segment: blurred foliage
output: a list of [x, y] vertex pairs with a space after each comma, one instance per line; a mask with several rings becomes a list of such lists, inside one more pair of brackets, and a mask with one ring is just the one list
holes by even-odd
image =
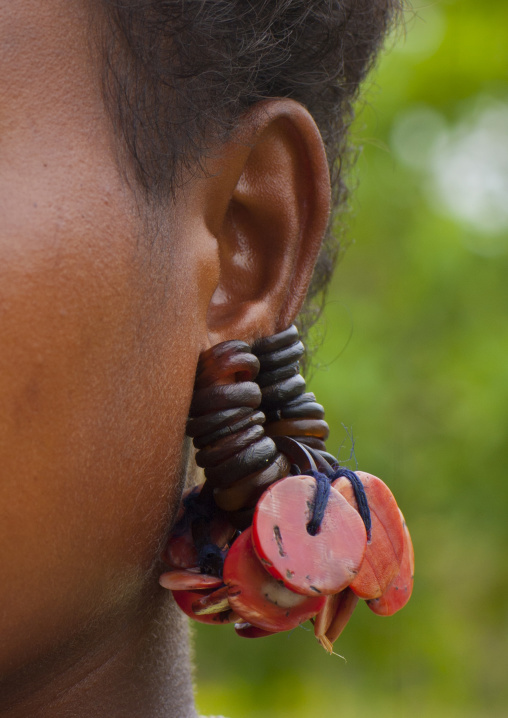
[[[416, 583], [412, 601], [400, 614], [388, 619], [375, 617], [362, 602], [335, 648], [345, 659], [325, 654], [306, 627], [278, 637], [251, 641], [238, 639], [229, 629], [201, 626], [196, 630], [197, 698], [200, 711], [237, 718], [398, 717], [495, 718], [508, 715], [508, 685], [505, 660], [508, 647], [507, 571], [508, 539], [508, 484], [503, 473], [508, 463], [508, 213], [503, 209], [508, 203], [508, 5], [505, 0], [443, 0], [406, 13], [407, 33], [397, 32], [368, 87], [353, 130], [354, 141], [364, 148], [354, 173], [359, 182], [346, 218], [348, 246], [337, 271], [323, 317], [310, 339], [317, 347], [310, 387], [325, 406], [332, 431], [328, 447], [350, 465], [381, 475], [392, 488], [408, 520], [416, 549]], [[492, 106], [505, 123], [481, 123]]]

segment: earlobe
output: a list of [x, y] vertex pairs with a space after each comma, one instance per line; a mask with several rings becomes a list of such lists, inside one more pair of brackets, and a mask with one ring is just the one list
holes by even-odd
[[213, 227], [218, 247], [220, 270], [219, 282], [210, 303], [207, 320], [211, 344], [235, 337], [250, 341], [276, 332], [291, 324], [303, 303], [328, 220], [330, 191], [327, 162], [320, 134], [312, 118], [302, 106], [291, 100], [274, 100], [258, 104], [243, 118], [234, 139], [227, 143], [216, 162], [218, 166], [206, 181], [210, 191], [205, 193], [203, 211], [207, 211], [209, 227]]

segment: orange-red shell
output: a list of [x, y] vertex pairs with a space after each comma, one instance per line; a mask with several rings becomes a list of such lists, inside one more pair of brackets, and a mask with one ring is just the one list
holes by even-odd
[[386, 616], [390, 616], [405, 606], [411, 596], [413, 588], [414, 570], [414, 551], [409, 531], [403, 517], [404, 525], [404, 548], [400, 570], [381, 597], [367, 601], [367, 604], [372, 611], [378, 615]]
[[[350, 584], [350, 588], [361, 598], [367, 600], [380, 597], [385, 591], [398, 572], [401, 564], [404, 545], [404, 534], [403, 523], [399, 509], [391, 491], [381, 479], [363, 472], [355, 472], [362, 482], [369, 505], [372, 523], [371, 532], [371, 537], [367, 545], [364, 558], [358, 574]], [[348, 479], [341, 477], [332, 484], [346, 499], [353, 507], [357, 505], [352, 486]]]

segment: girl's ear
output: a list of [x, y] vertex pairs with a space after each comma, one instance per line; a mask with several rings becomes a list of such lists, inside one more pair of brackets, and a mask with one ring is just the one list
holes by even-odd
[[207, 176], [196, 184], [199, 200], [192, 203], [203, 219], [202, 228], [213, 235], [217, 249], [216, 285], [208, 305], [207, 320], [209, 339], [212, 344], [234, 337], [248, 341], [282, 330], [292, 322], [302, 306], [311, 278], [328, 220], [330, 201], [330, 182], [326, 157], [321, 136], [312, 118], [305, 108], [293, 100], [281, 99], [258, 103], [242, 118], [235, 134], [207, 164]]

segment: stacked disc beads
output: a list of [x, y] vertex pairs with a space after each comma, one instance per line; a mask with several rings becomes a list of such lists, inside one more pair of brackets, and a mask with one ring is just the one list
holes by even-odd
[[212, 492], [216, 506], [226, 512], [230, 521], [240, 529], [251, 523], [254, 508], [259, 497], [269, 485], [288, 473], [289, 463], [277, 449], [274, 442], [264, 431], [265, 415], [259, 408], [262, 400], [261, 387], [254, 381], [259, 371], [259, 362], [245, 342], [229, 341], [213, 347], [201, 355], [198, 366], [194, 392], [186, 434], [192, 437], [196, 450], [196, 464], [204, 469], [206, 480], [204, 488], [205, 492]]
[[297, 328], [293, 325], [286, 330], [273, 336], [261, 339], [255, 343], [252, 350], [259, 360], [260, 370], [257, 380], [262, 392], [261, 409], [266, 416], [265, 435], [272, 437], [290, 437], [299, 442], [318, 450], [325, 451], [325, 442], [329, 434], [329, 427], [324, 419], [325, 413], [323, 407], [317, 402], [314, 394], [306, 391], [306, 383], [300, 372], [300, 363], [305, 351], [304, 344], [300, 341]]

